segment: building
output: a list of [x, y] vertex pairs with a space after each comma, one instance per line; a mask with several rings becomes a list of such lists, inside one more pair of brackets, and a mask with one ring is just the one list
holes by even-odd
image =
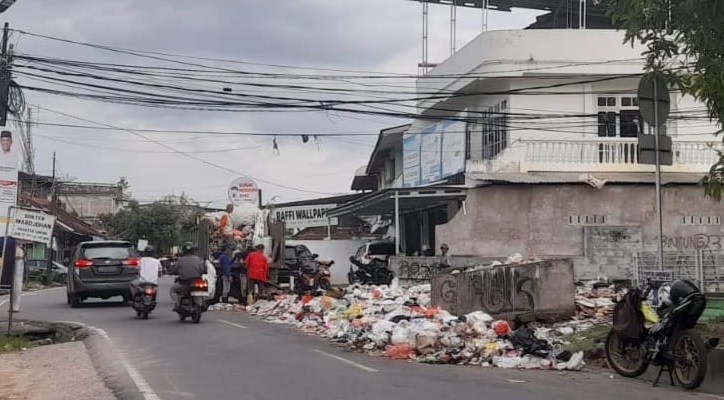
[[[654, 166], [640, 161], [639, 135], [651, 138], [654, 129], [642, 120], [637, 93], [643, 67], [642, 46], [623, 45], [623, 32], [614, 31], [601, 10], [591, 5], [579, 15], [576, 4], [572, 9], [552, 9], [526, 29], [483, 32], [456, 53], [417, 80], [419, 118], [408, 125], [382, 130], [366, 170], [366, 186], [361, 176], [355, 176], [356, 187], [375, 191], [358, 200], [329, 211], [328, 215], [385, 213], [395, 219], [401, 255], [423, 254], [443, 242], [449, 243], [453, 256], [505, 257], [515, 253], [545, 257], [573, 257], [578, 277], [632, 278], [659, 272], [657, 247], [660, 240], [665, 248], [664, 273], [689, 278], [717, 286], [724, 271], [716, 267], [722, 257], [722, 214], [724, 207], [703, 197], [703, 188], [696, 184], [718, 156], [709, 146], [717, 129], [706, 117], [706, 106], [671, 90], [671, 114], [660, 134], [672, 139], [671, 164], [662, 167], [663, 236], [659, 237], [655, 203]], [[499, 5], [541, 9], [556, 2], [489, 0]]]
[[95, 225], [99, 223], [101, 215], [110, 214], [114, 214], [120, 210], [129, 200], [126, 195], [124, 181], [122, 180], [118, 183], [113, 184], [97, 183], [65, 182], [58, 182], [56, 189], [56, 195], [60, 201], [62, 201], [67, 210], [90, 224]]

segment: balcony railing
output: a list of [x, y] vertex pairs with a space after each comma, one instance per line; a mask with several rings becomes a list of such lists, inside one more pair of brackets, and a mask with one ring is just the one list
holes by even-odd
[[[638, 139], [622, 139], [534, 140], [520, 140], [493, 160], [468, 162], [468, 172], [496, 172], [511, 171], [513, 165], [518, 165], [517, 172], [653, 172], [654, 165], [640, 164], [638, 158]], [[662, 166], [662, 170], [667, 172], [698, 173], [705, 173], [718, 158], [714, 149], [723, 149], [722, 144], [715, 144], [712, 149], [707, 142], [675, 141], [673, 145], [673, 166]]]
[[[568, 171], [613, 172], [650, 172], [654, 166], [639, 163], [638, 156], [638, 139], [597, 140], [559, 141], [528, 140], [520, 141], [524, 147], [524, 157], [521, 163], [521, 172], [544, 171]], [[717, 159], [717, 153], [705, 142], [673, 142], [673, 165], [661, 167], [674, 172], [705, 172]]]

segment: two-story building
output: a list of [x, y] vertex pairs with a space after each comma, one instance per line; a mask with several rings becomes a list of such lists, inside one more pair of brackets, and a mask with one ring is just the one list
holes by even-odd
[[709, 283], [718, 282], [723, 271], [715, 268], [722, 256], [722, 205], [705, 198], [698, 182], [718, 156], [708, 144], [715, 141], [716, 126], [707, 119], [706, 106], [672, 89], [670, 93], [671, 113], [661, 133], [672, 139], [672, 165], [662, 166], [663, 236], [659, 237], [655, 196], [654, 166], [639, 161], [638, 136], [654, 132], [641, 118], [637, 90], [643, 70], [642, 46], [623, 44], [623, 33], [615, 30], [598, 7], [589, 5], [584, 15], [594, 21], [588, 28], [560, 29], [560, 21], [578, 19], [578, 11], [553, 10], [524, 30], [486, 31], [417, 80], [419, 118], [411, 123], [382, 131], [365, 173], [376, 178], [376, 188], [368, 184], [352, 188], [376, 190], [359, 200], [328, 211], [328, 215], [383, 213], [395, 218], [401, 253], [410, 254], [448, 243], [452, 254], [500, 258], [516, 253], [544, 257], [574, 257], [579, 277], [630, 277], [657, 268], [657, 241], [661, 241], [666, 251], [664, 263], [673, 275], [690, 277]]

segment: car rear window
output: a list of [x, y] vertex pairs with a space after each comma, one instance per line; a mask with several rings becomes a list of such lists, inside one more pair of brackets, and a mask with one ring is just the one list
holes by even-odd
[[83, 248], [83, 257], [89, 259], [99, 259], [103, 258], [112, 259], [124, 259], [136, 256], [135, 251], [132, 245], [127, 245], [121, 244], [115, 245], [103, 244], [101, 245], [90, 245]]
[[369, 247], [369, 253], [372, 255], [395, 255], [395, 243], [378, 243], [376, 244], [371, 244]]

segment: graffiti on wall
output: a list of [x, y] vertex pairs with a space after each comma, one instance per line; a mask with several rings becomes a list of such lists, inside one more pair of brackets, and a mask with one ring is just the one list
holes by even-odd
[[498, 314], [510, 312], [524, 312], [533, 311], [535, 307], [535, 302], [533, 293], [535, 292], [535, 280], [520, 273], [522, 272], [514, 267], [502, 267], [483, 271], [479, 274], [471, 276], [472, 283], [473, 295], [479, 299], [481, 308], [489, 314]]
[[672, 237], [666, 236], [662, 236], [662, 244], [665, 250], [724, 250], [724, 241], [721, 234], [695, 234], [688, 236], [676, 236]]
[[401, 260], [397, 269], [397, 276], [400, 280], [404, 280], [416, 284], [429, 283], [432, 277], [438, 273], [439, 265], [436, 261], [436, 258], [430, 258], [424, 261], [414, 260]]

